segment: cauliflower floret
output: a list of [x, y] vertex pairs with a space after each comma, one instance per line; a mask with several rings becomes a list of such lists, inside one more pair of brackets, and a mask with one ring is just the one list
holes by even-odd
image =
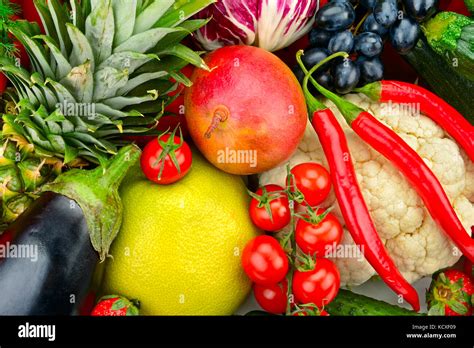
[[[360, 187], [377, 230], [390, 255], [405, 278], [411, 283], [457, 262], [461, 255], [459, 251], [450, 240], [438, 227], [426, 209], [420, 197], [404, 177], [392, 164], [361, 140], [350, 128], [332, 102], [325, 101], [335, 114], [343, 128], [347, 138]], [[394, 105], [373, 102], [361, 94], [350, 94], [347, 99], [367, 110], [402, 137], [423, 159], [439, 179], [466, 230], [470, 235], [474, 220], [474, 165], [456, 143], [435, 122], [416, 111]], [[363, 257], [352, 254], [342, 255], [336, 254], [333, 259], [341, 272], [341, 282], [345, 285], [358, 285], [364, 283], [376, 274], [374, 270]], [[327, 162], [319, 140], [312, 126], [308, 123], [304, 138], [290, 161], [290, 166], [309, 161], [319, 163], [328, 168]], [[284, 186], [286, 173], [286, 164], [260, 175], [260, 184], [276, 184]], [[333, 208], [332, 212], [344, 223], [333, 190], [322, 206]], [[345, 227], [341, 245], [354, 247], [354, 242]]]

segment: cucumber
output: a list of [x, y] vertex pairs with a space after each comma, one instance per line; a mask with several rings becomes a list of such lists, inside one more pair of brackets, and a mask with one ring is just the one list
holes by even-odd
[[324, 308], [332, 316], [418, 316], [419, 314], [410, 310], [365, 296], [346, 290], [341, 289], [335, 299]]
[[474, 82], [461, 75], [439, 55], [430, 48], [426, 40], [422, 35], [416, 46], [404, 57], [415, 69], [420, 76], [428, 83], [432, 91], [446, 101], [457, 110], [472, 124], [474, 124]]
[[435, 17], [420, 25], [424, 33], [428, 43], [432, 49], [446, 60], [447, 64], [451, 64], [460, 74], [470, 80], [474, 80], [474, 20], [466, 16], [453, 12], [440, 12]]

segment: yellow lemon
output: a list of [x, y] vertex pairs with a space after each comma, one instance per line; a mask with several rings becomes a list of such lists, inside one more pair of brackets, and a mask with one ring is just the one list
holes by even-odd
[[248, 213], [249, 200], [242, 178], [225, 173], [215, 168], [194, 151], [191, 171], [183, 179], [172, 185], [158, 185], [147, 180], [139, 170], [133, 170], [120, 189], [124, 207], [123, 221], [121, 231], [112, 246], [105, 270], [103, 289], [104, 294], [118, 294], [141, 301], [141, 315], [230, 315], [236, 310], [249, 293], [251, 285], [241, 266], [240, 259], [245, 244], [260, 232], [251, 223]]

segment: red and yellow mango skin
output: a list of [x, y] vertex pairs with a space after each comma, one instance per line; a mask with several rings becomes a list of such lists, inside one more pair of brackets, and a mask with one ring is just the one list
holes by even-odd
[[185, 97], [186, 118], [191, 136], [198, 148], [209, 161], [223, 171], [234, 174], [243, 175], [261, 173], [277, 166], [288, 160], [296, 149], [303, 136], [307, 121], [307, 113], [305, 101], [300, 85], [290, 69], [276, 56], [262, 49], [249, 46], [227, 46], [219, 49], [207, 55], [204, 60], [211, 70], [195, 69], [191, 79], [194, 85], [186, 90]]

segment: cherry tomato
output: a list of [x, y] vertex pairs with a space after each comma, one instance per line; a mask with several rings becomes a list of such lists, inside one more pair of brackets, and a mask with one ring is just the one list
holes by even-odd
[[258, 284], [267, 285], [276, 284], [283, 280], [288, 270], [288, 260], [284, 251], [276, 239], [266, 235], [262, 235], [251, 240], [245, 247], [242, 254], [242, 265], [245, 272], [252, 281]]
[[[303, 219], [298, 219], [295, 230], [295, 236], [296, 242], [300, 249], [306, 254], [312, 255], [316, 254], [319, 257], [323, 257], [341, 242], [343, 233], [343, 229], [337, 218], [333, 214], [329, 213], [321, 221], [314, 223], [306, 221]], [[319, 209], [314, 212], [318, 215], [324, 214], [324, 210]]]
[[270, 313], [277, 314], [281, 314], [286, 311], [287, 303], [287, 282], [285, 278], [282, 283], [268, 285], [254, 284], [253, 291], [254, 289], [254, 295], [257, 302], [264, 310]]
[[266, 231], [270, 231], [272, 232], [280, 230], [289, 224], [291, 217], [288, 198], [286, 194], [282, 192], [284, 189], [277, 185], [267, 185], [263, 188], [259, 188], [256, 193], [256, 195], [261, 197], [258, 199], [253, 196], [249, 208], [249, 213], [253, 223], [258, 227]]
[[8, 81], [6, 77], [3, 73], [0, 73], [0, 94], [2, 94], [6, 89]]
[[304, 196], [305, 201], [304, 205], [316, 206], [322, 203], [328, 197], [331, 187], [331, 181], [329, 172], [322, 166], [316, 163], [304, 163], [297, 165], [291, 169], [292, 176], [291, 183], [292, 188], [296, 187]]
[[183, 141], [180, 137], [168, 133], [157, 138], [149, 142], [145, 147], [141, 156], [141, 167], [143, 172], [148, 179], [159, 184], [171, 184], [183, 178], [190, 170], [192, 162], [192, 153], [187, 143]]
[[327, 259], [316, 259], [316, 264], [313, 270], [307, 271], [295, 271], [293, 278], [293, 291], [296, 301], [300, 303], [314, 303], [317, 307], [322, 308], [331, 302], [336, 296], [340, 287], [340, 275], [338, 270], [334, 263]]
[[35, 6], [33, 0], [22, 0], [21, 3], [23, 18], [30, 22], [34, 22], [38, 23], [42, 33], [46, 33], [45, 32], [41, 19], [41, 18], [37, 11]]

